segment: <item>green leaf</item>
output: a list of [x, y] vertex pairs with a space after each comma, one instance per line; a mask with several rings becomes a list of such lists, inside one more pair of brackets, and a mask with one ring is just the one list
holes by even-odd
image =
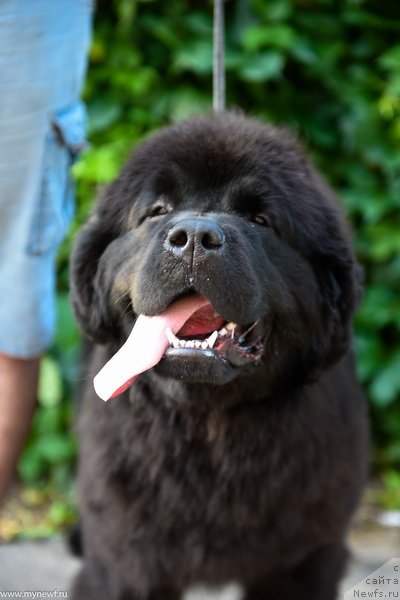
[[121, 165], [121, 144], [118, 142], [111, 144], [106, 144], [98, 148], [92, 148], [83, 154], [82, 158], [74, 165], [73, 170], [75, 177], [79, 180], [84, 180], [99, 184], [108, 183], [115, 178]]
[[106, 129], [116, 122], [121, 117], [122, 111], [122, 107], [109, 99], [97, 99], [88, 106], [88, 135], [90, 136]]
[[247, 56], [243, 58], [240, 70], [240, 75], [243, 80], [250, 82], [258, 83], [277, 78], [282, 72], [285, 62], [283, 55], [279, 53], [270, 51], [272, 52], [265, 52], [252, 56]]
[[400, 251], [400, 236], [398, 233], [398, 228], [396, 223], [390, 222], [385, 222], [374, 226], [374, 227], [366, 230], [371, 243], [371, 256], [377, 261], [384, 261], [399, 253]]
[[79, 342], [80, 338], [79, 330], [76, 321], [74, 317], [70, 300], [68, 293], [64, 292], [60, 292], [57, 297], [57, 319], [56, 336], [55, 341], [56, 345], [66, 350], [67, 349], [76, 348]]
[[295, 43], [296, 35], [295, 31], [290, 26], [282, 24], [273, 24], [275, 25], [263, 26], [252, 26], [244, 30], [242, 40], [243, 48], [249, 52], [254, 52], [266, 47], [272, 47], [283, 50], [287, 50]]
[[367, 381], [372, 378], [375, 377], [380, 367], [384, 364], [385, 354], [380, 342], [374, 335], [368, 335], [364, 332], [357, 334], [355, 338], [355, 345], [357, 353], [357, 359], [358, 373], [361, 381]]
[[33, 446], [29, 448], [29, 451], [25, 451], [20, 458], [18, 464], [18, 472], [24, 482], [31, 483], [38, 481], [42, 474], [42, 470], [43, 466], [41, 457], [37, 447]]
[[175, 56], [175, 59], [173, 65], [174, 72], [180, 73], [186, 71], [192, 72], [200, 75], [209, 74], [212, 72], [212, 48], [209, 41], [198, 40], [191, 43], [190, 45], [182, 46]]
[[53, 525], [56, 528], [63, 527], [67, 525], [70, 525], [75, 522], [77, 517], [76, 513], [68, 502], [62, 501], [57, 501], [52, 503], [49, 510], [48, 516], [49, 524]]
[[269, 0], [267, 4], [264, 0], [253, 0], [254, 9], [261, 17], [269, 22], [274, 21], [281, 21], [289, 18], [293, 11], [293, 3], [289, 0]]
[[36, 444], [37, 452], [42, 460], [52, 464], [56, 464], [63, 461], [71, 459], [75, 455], [76, 445], [74, 440], [60, 434], [50, 433], [38, 439]]
[[386, 366], [381, 369], [378, 375], [373, 382], [371, 388], [372, 397], [375, 404], [379, 406], [387, 406], [395, 401], [400, 393], [400, 351], [397, 351], [388, 361]]
[[55, 406], [45, 407], [37, 412], [35, 416], [35, 432], [36, 440], [46, 435], [62, 431], [63, 425], [63, 416], [61, 408], [58, 404]]
[[48, 355], [42, 359], [39, 383], [38, 400], [43, 407], [49, 407], [57, 405], [61, 402], [63, 391], [62, 377], [59, 365]]

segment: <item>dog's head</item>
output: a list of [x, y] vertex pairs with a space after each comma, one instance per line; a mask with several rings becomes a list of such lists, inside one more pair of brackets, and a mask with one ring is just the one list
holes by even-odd
[[91, 219], [78, 235], [71, 263], [73, 304], [82, 329], [96, 341], [116, 340], [119, 344], [127, 337], [138, 314], [159, 315], [179, 300], [196, 294], [208, 302], [190, 317], [171, 342], [156, 370], [162, 376], [224, 384], [236, 377], [261, 372], [266, 383], [312, 378], [318, 370], [332, 364], [342, 356], [349, 344], [351, 317], [359, 296], [359, 277], [343, 218], [333, 195], [301, 152], [297, 144], [286, 132], [231, 113], [192, 119], [160, 131], [137, 149], [117, 180], [111, 184], [96, 204]]

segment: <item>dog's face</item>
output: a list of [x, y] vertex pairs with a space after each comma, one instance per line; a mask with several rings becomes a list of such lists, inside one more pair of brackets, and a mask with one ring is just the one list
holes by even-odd
[[232, 113], [193, 119], [161, 131], [138, 148], [120, 175], [96, 204], [92, 217], [78, 237], [72, 261], [72, 299], [81, 327], [98, 342], [114, 339], [120, 343], [127, 337], [138, 314], [157, 315], [168, 310], [177, 300], [196, 295], [208, 301], [184, 323], [155, 369], [158, 374], [184, 380], [224, 384], [235, 378], [262, 373], [264, 382], [269, 384], [313, 377], [316, 371], [335, 362], [347, 349], [351, 317], [358, 297], [357, 270], [340, 212], [332, 195], [290, 137], [282, 131]]

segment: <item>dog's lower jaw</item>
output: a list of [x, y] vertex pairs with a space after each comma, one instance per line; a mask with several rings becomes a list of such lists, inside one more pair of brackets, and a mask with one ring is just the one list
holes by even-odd
[[[220, 330], [210, 334], [198, 335], [191, 339], [189, 334], [181, 338], [179, 333], [175, 335], [167, 329], [166, 335], [170, 343], [161, 360], [152, 370], [161, 376], [175, 379], [182, 382], [201, 383], [215, 385], [226, 385], [240, 376], [254, 373], [263, 360], [268, 346], [268, 340], [272, 327], [266, 327], [260, 318], [250, 325], [239, 326], [234, 323], [229, 323]], [[125, 332], [129, 332], [129, 327], [124, 327]]]
[[165, 377], [170, 377], [179, 381], [184, 381], [217, 385], [223, 385], [232, 381], [237, 375], [237, 369], [227, 361], [215, 355], [212, 350], [205, 350], [199, 351], [195, 349], [185, 349], [184, 356], [182, 350], [171, 348], [166, 351], [163, 358], [154, 370], [158, 374]]

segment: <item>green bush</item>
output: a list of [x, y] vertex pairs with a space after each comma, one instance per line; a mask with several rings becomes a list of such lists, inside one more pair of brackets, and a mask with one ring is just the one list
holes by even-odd
[[[227, 103], [259, 118], [288, 126], [302, 138], [309, 153], [342, 198], [354, 228], [358, 256], [365, 269], [366, 290], [364, 301], [355, 321], [359, 371], [370, 400], [373, 428], [374, 465], [382, 472], [400, 466], [400, 152], [400, 5], [397, 0], [268, 0], [230, 0], [226, 2], [226, 33]], [[78, 378], [74, 368], [78, 339], [65, 305], [68, 272], [67, 261], [74, 233], [85, 218], [99, 188], [113, 178], [133, 147], [149, 132], [173, 120], [211, 109], [212, 3], [189, 0], [162, 2], [147, 0], [99, 0], [85, 96], [89, 111], [89, 149], [74, 168], [78, 194], [77, 218], [70, 237], [61, 249], [59, 263], [59, 285], [63, 328], [45, 364], [40, 405], [31, 439], [21, 464], [22, 475], [29, 480], [49, 476], [53, 482], [68, 478], [76, 447], [67, 431], [71, 421], [71, 380]], [[54, 395], [48, 396], [49, 380]]]

